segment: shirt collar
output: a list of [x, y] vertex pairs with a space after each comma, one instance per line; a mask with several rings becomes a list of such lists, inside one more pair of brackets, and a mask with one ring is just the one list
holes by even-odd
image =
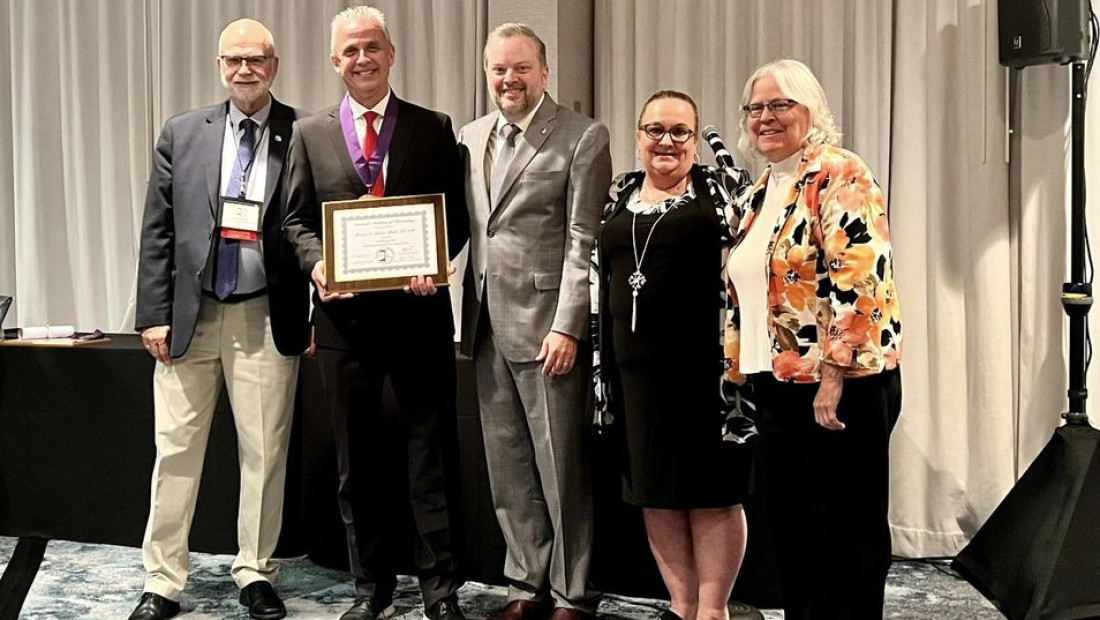
[[273, 103], [273, 98], [269, 96], [267, 104], [254, 114], [249, 116], [242, 112], [230, 99], [229, 112], [229, 118], [232, 128], [235, 132], [239, 131], [241, 121], [248, 117], [257, 123], [258, 128], [262, 129], [265, 126], [270, 115]]
[[[526, 132], [539, 108], [543, 105], [546, 96], [545, 91], [540, 98], [539, 102], [534, 106], [524, 118], [517, 122], [513, 123], [519, 128], [521, 132]], [[499, 135], [502, 128], [510, 122], [498, 111], [498, 115], [497, 122], [494, 128], [494, 133]]]
[[803, 150], [799, 149], [794, 153], [781, 161], [771, 164], [771, 168], [775, 174], [785, 177], [793, 176], [797, 170], [803, 154]]
[[367, 111], [374, 111], [380, 116], [384, 116], [387, 107], [393, 91], [388, 88], [383, 98], [378, 101], [373, 107], [368, 108], [359, 103], [354, 97], [348, 97], [350, 103], [353, 119], [360, 119]]

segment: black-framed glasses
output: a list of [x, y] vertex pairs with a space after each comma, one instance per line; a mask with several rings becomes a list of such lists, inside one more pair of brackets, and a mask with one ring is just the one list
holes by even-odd
[[228, 68], [236, 70], [240, 68], [242, 64], [253, 68], [263, 67], [272, 56], [265, 55], [249, 56], [236, 56], [220, 55], [219, 57]]
[[782, 114], [790, 111], [798, 102], [791, 99], [778, 99], [765, 103], [753, 103], [742, 106], [742, 111], [752, 118], [759, 118], [762, 114], [765, 108], [771, 111], [773, 115]]
[[657, 123], [651, 123], [638, 128], [651, 140], [658, 142], [667, 134], [674, 143], [684, 143], [690, 139], [696, 132], [685, 125], [679, 124], [667, 129]]

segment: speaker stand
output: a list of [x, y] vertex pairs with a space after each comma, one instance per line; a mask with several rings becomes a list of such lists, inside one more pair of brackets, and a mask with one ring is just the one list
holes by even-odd
[[1071, 281], [1063, 284], [1061, 302], [1070, 324], [1068, 412], [1061, 414], [1067, 423], [1056, 430], [1054, 436], [971, 541], [955, 558], [953, 566], [1010, 620], [1078, 620], [1100, 618], [1100, 538], [1095, 529], [1100, 520], [1100, 432], [1090, 426], [1086, 412], [1086, 321], [1092, 302], [1091, 285], [1085, 281], [1085, 194], [1084, 171], [1085, 89], [1086, 63], [1076, 61], [1072, 66], [1071, 233]]

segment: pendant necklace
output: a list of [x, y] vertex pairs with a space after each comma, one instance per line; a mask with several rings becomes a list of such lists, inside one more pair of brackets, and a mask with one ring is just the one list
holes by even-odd
[[639, 254], [636, 238], [636, 228], [637, 212], [632, 210], [632, 246], [636, 269], [628, 278], [628, 283], [632, 290], [631, 334], [636, 332], [637, 301], [640, 289], [646, 284], [646, 279], [641, 269], [646, 253], [654, 232], [661, 220], [676, 205], [669, 205], [654, 222], [646, 238], [645, 242]]

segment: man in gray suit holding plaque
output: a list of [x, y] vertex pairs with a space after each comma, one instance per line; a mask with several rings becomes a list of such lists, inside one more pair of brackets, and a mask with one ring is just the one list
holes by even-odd
[[504, 572], [510, 583], [508, 605], [494, 620], [575, 619], [594, 616], [600, 595], [587, 585], [592, 533], [591, 487], [584, 448], [584, 431], [588, 423], [584, 405], [589, 382], [587, 354], [583, 354], [590, 311], [588, 275], [590, 252], [611, 178], [608, 129], [557, 104], [545, 91], [549, 75], [544, 44], [526, 24], [503, 24], [492, 31], [485, 46], [484, 59], [489, 91], [499, 110], [465, 125], [459, 138], [465, 149], [466, 197], [470, 216], [471, 240], [463, 317], [463, 349], [475, 358], [481, 418], [493, 503], [508, 548]]

